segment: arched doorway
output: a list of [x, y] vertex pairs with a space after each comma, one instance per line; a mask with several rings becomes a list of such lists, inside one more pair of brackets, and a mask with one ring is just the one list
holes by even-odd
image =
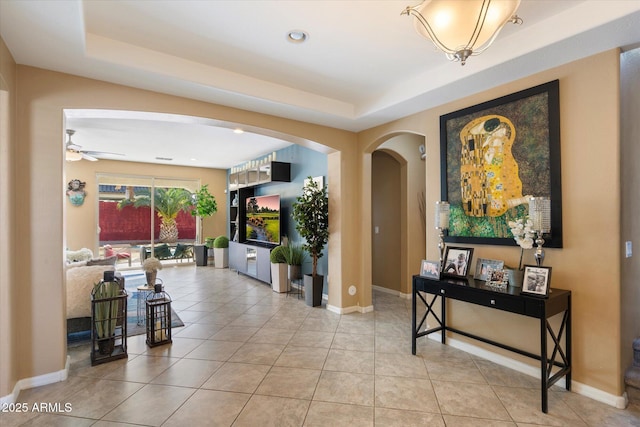
[[369, 190], [371, 194], [372, 207], [370, 236], [372, 244], [370, 271], [372, 285], [378, 289], [396, 294], [404, 298], [411, 298], [411, 277], [419, 272], [420, 262], [425, 256], [426, 240], [424, 199], [426, 183], [424, 161], [420, 147], [424, 145], [424, 136], [406, 133], [389, 136], [372, 151], [370, 175], [363, 182], [370, 182]]
[[372, 155], [372, 184], [371, 211], [373, 228], [372, 237], [372, 283], [374, 287], [396, 292], [400, 292], [401, 278], [401, 230], [401, 209], [402, 199], [401, 195], [402, 179], [401, 163], [390, 154], [383, 150], [376, 150]]

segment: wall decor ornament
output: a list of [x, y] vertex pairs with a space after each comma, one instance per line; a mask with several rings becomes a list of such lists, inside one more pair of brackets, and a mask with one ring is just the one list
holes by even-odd
[[459, 243], [516, 245], [508, 223], [524, 216], [529, 212], [527, 204], [532, 195], [551, 198], [551, 232], [545, 239], [545, 247], [562, 248], [562, 207], [560, 161], [559, 81], [555, 80], [550, 82], [441, 116], [440, 121], [441, 149], [441, 200], [450, 202], [450, 224], [445, 241]]
[[72, 179], [68, 184], [68, 188], [66, 193], [72, 205], [77, 206], [81, 206], [84, 202], [86, 195], [84, 188], [87, 182], [83, 182], [78, 179]]

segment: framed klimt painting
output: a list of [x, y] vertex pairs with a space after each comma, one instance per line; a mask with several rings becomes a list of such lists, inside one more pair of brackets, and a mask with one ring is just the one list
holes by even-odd
[[441, 153], [441, 199], [450, 203], [450, 226], [445, 237], [446, 242], [506, 245], [516, 245], [507, 223], [528, 216], [528, 198], [544, 196], [551, 198], [551, 233], [545, 235], [545, 247], [562, 248], [562, 211], [560, 153], [559, 81], [555, 80], [541, 85], [444, 115], [440, 117]]

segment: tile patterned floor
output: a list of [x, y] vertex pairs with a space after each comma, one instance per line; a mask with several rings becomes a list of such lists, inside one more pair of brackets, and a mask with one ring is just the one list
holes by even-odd
[[550, 393], [549, 414], [540, 412], [538, 380], [424, 338], [419, 343], [417, 357], [410, 354], [410, 301], [374, 291], [375, 313], [338, 315], [321, 308], [306, 307], [303, 300], [272, 292], [268, 286], [227, 270], [187, 266], [164, 269], [159, 273], [185, 326], [173, 330], [173, 344], [152, 348], [146, 347], [144, 334], [128, 338], [129, 358], [91, 367], [88, 346], [70, 347], [71, 365], [68, 381], [23, 391], [17, 400], [32, 407], [34, 403], [70, 403], [71, 411], [65, 413], [37, 412], [0, 414], [1, 426], [278, 426], [453, 426], [457, 427], [490, 426], [640, 426], [640, 405], [620, 410], [558, 388]]

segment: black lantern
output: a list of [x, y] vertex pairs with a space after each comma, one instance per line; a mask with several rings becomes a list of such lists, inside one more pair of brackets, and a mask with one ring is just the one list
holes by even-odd
[[146, 342], [148, 346], [153, 347], [173, 342], [171, 336], [171, 299], [169, 295], [163, 291], [163, 285], [156, 285], [153, 293], [149, 294], [146, 300]]
[[92, 342], [91, 355], [91, 366], [98, 364], [127, 357], [127, 343], [126, 339], [127, 329], [127, 293], [123, 286], [123, 282], [110, 271], [105, 271], [103, 280], [94, 286], [91, 296], [91, 309], [92, 317], [91, 338]]

